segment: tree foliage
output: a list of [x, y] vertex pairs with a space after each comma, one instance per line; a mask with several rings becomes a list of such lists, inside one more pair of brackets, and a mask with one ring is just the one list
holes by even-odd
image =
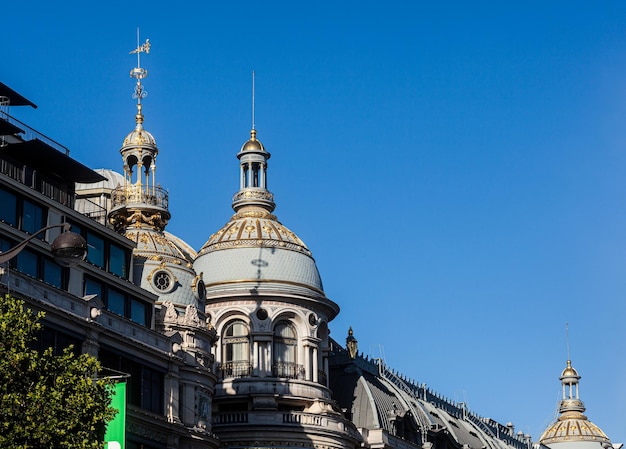
[[38, 449], [43, 448], [91, 449], [102, 447], [105, 424], [112, 419], [116, 411], [110, 407], [111, 399], [110, 381], [106, 379], [95, 380], [100, 372], [100, 365], [96, 358], [86, 354], [75, 355], [71, 348], [66, 348], [62, 355], [54, 355], [51, 347], [41, 353], [29, 346], [36, 338], [37, 333], [41, 328], [43, 313], [35, 314], [24, 307], [24, 302], [7, 295], [0, 298], [0, 448]]

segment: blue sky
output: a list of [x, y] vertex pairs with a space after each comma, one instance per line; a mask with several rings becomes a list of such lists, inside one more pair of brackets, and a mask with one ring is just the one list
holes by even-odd
[[152, 52], [141, 60], [150, 73], [145, 82], [145, 127], [158, 139], [157, 180], [170, 191], [172, 218], [168, 230], [198, 248], [231, 217], [230, 198], [239, 186], [236, 154], [251, 128], [251, 71], [256, 71], [256, 124], [258, 136], [272, 154], [267, 181], [276, 198], [278, 219], [300, 236], [314, 253], [327, 295], [343, 308], [331, 326], [332, 336], [342, 343], [351, 325], [363, 353], [384, 358], [389, 365], [456, 401], [466, 401], [475, 412], [508, 423], [537, 439], [554, 416], [561, 389], [558, 378], [567, 358], [565, 323], [569, 323], [571, 358], [582, 377], [580, 392], [589, 416], [614, 441], [626, 442], [626, 367], [624, 327], [626, 284], [626, 2], [486, 2], [194, 2], [130, 4], [126, 2], [38, 2], [4, 5], [2, 81], [35, 102], [39, 109], [12, 108], [11, 113], [71, 149], [71, 155], [90, 167], [122, 170], [119, 147], [134, 124], [133, 80], [127, 75], [137, 60], [127, 53], [136, 46], [136, 27], [152, 44]]

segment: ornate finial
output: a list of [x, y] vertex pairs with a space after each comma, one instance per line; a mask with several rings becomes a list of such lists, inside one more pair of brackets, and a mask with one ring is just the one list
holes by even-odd
[[346, 347], [348, 351], [349, 355], [351, 359], [355, 359], [357, 354], [358, 346], [358, 342], [354, 336], [353, 335], [353, 331], [352, 327], [350, 327], [348, 332], [348, 336], [346, 339]]
[[140, 44], [139, 35], [139, 27], [137, 30], [137, 47], [128, 54], [137, 54], [137, 67], [130, 70], [130, 77], [135, 78], [137, 81], [132, 98], [137, 99], [137, 105], [138, 113], [136, 117], [137, 121], [137, 124], [141, 124], [143, 121], [142, 109], [141, 104], [141, 100], [147, 96], [147, 91], [145, 91], [140, 81], [148, 76], [148, 71], [141, 67], [140, 58], [141, 53], [149, 54], [151, 46], [148, 38], [144, 44]]
[[255, 73], [253, 69], [252, 74], [252, 129], [254, 132], [255, 128]]

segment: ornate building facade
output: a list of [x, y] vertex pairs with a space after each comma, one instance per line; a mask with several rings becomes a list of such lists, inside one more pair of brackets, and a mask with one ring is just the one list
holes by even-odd
[[[18, 121], [5, 108], [0, 121], [0, 248], [4, 251], [46, 225], [67, 222], [89, 242], [88, 259], [74, 267], [60, 267], [48, 253], [55, 232], [49, 231], [6, 267], [0, 279], [0, 289], [26, 300], [30, 308], [46, 311], [44, 345], [72, 345], [99, 358], [106, 368], [128, 374], [128, 415], [126, 447], [149, 449], [283, 448], [348, 449], [364, 448], [439, 449], [531, 449], [531, 436], [515, 432], [513, 427], [488, 420], [391, 370], [380, 360], [371, 360], [359, 354], [357, 340], [350, 328], [345, 346], [329, 338], [329, 328], [340, 307], [326, 295], [311, 249], [274, 216], [274, 195], [267, 189], [269, 153], [258, 139], [255, 127], [239, 151], [239, 188], [232, 198], [233, 215], [197, 252], [178, 237], [165, 231], [170, 217], [167, 192], [156, 182], [158, 150], [155, 137], [144, 128], [143, 82], [148, 72], [140, 66], [140, 55], [150, 50], [148, 41], [136, 49], [138, 65], [134, 69], [136, 108], [134, 129], [122, 140], [120, 172], [90, 169], [70, 158], [67, 150]], [[561, 421], [586, 423], [577, 394], [579, 376], [570, 366], [561, 377], [564, 387]], [[3, 84], [0, 93], [12, 106], [33, 104]], [[537, 444], [552, 447], [564, 433], [556, 423]], [[610, 445], [608, 438], [599, 435], [601, 445]]]

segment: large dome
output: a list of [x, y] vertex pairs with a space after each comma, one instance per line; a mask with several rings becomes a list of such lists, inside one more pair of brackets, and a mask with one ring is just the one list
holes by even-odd
[[249, 282], [283, 282], [312, 289], [321, 293], [323, 289], [321, 279], [314, 260], [309, 250], [296, 234], [281, 224], [274, 215], [259, 208], [259, 209], [237, 212], [226, 225], [212, 235], [199, 252], [194, 267], [197, 272], [202, 272], [207, 288], [221, 284]]

